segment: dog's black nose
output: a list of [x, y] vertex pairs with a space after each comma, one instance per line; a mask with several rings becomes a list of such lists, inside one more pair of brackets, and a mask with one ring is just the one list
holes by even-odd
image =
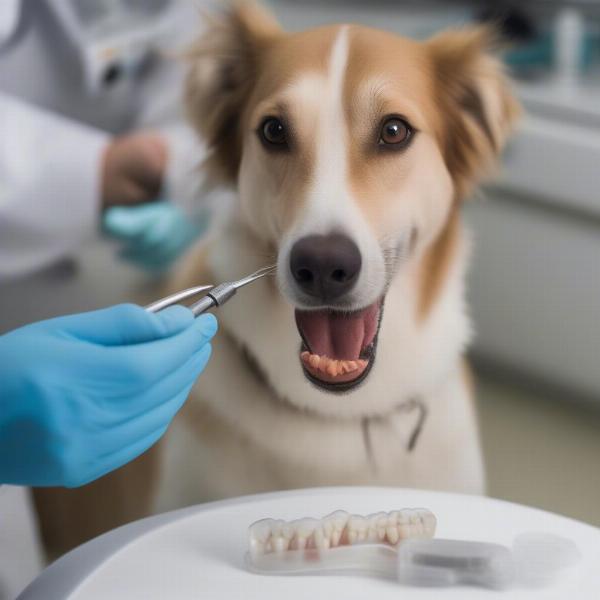
[[292, 248], [290, 259], [290, 268], [295, 281], [302, 291], [325, 302], [339, 298], [352, 288], [359, 276], [362, 261], [360, 252], [356, 244], [348, 237], [342, 234], [332, 234], [328, 235], [313, 235], [304, 237], [297, 241]]

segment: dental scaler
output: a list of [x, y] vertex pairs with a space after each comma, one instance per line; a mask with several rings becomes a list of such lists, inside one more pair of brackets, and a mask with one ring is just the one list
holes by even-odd
[[200, 294], [206, 294], [189, 307], [195, 317], [197, 317], [209, 310], [223, 305], [231, 299], [237, 292], [241, 288], [275, 272], [276, 266], [265, 267], [247, 276], [235, 281], [225, 282], [215, 286], [211, 284], [197, 286], [180, 291], [158, 300], [146, 306], [145, 309], [150, 312], [155, 313], [160, 311], [166, 308], [180, 303]]

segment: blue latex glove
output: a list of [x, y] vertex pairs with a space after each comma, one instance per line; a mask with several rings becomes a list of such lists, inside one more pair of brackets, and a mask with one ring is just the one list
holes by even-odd
[[28, 325], [0, 337], [0, 483], [40, 486], [60, 485], [70, 487], [83, 485], [127, 463], [152, 446], [165, 432], [170, 422], [185, 401], [195, 380], [205, 367], [212, 351], [209, 341], [216, 332], [217, 324], [214, 315], [204, 315], [195, 320], [190, 310], [182, 306], [171, 307], [157, 314], [149, 313], [139, 306], [125, 304], [97, 311], [57, 318]]
[[113, 207], [106, 211], [103, 218], [103, 229], [109, 235], [124, 242], [124, 248], [119, 252], [120, 257], [146, 270], [158, 272], [165, 270], [175, 261], [206, 228], [206, 219], [202, 218], [193, 219], [172, 203], [164, 201], [125, 207]]

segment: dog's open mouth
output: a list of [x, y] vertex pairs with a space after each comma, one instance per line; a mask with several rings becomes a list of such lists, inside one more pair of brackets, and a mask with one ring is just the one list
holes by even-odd
[[374, 361], [383, 304], [382, 299], [360, 310], [351, 312], [327, 309], [323, 310], [296, 310], [296, 323], [303, 342], [300, 353], [300, 359], [305, 373], [312, 382], [329, 391], [348, 391], [363, 381], [369, 373]]

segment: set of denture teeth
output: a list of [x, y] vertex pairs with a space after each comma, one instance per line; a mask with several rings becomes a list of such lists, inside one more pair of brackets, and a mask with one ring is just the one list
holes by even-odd
[[362, 359], [353, 360], [333, 359], [323, 355], [312, 354], [306, 350], [301, 353], [301, 358], [312, 367], [315, 369], [333, 376], [354, 372], [360, 368], [364, 368], [367, 364], [367, 361]]
[[252, 524], [249, 530], [249, 540], [250, 552], [254, 555], [283, 552], [289, 550], [324, 549], [361, 543], [383, 543], [396, 546], [402, 539], [413, 538], [432, 538], [435, 532], [436, 517], [427, 509], [407, 509], [397, 511], [376, 513], [367, 516], [351, 515], [344, 511], [337, 511], [321, 519], [305, 518], [289, 522], [272, 519], [263, 519]]

